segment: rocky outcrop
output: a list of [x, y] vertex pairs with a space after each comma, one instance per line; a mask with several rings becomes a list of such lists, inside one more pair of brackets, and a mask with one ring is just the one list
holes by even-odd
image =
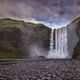
[[[20, 21], [7, 18], [5, 19], [0, 19], [0, 58], [24, 58], [25, 55], [25, 57], [29, 57], [33, 54], [34, 54], [33, 50], [35, 51], [33, 48], [34, 45], [35, 47], [35, 48], [38, 52], [39, 50], [42, 51], [47, 51], [49, 48], [49, 43], [50, 29], [46, 26], [42, 24], [35, 24], [27, 22]], [[37, 47], [39, 48], [36, 48]]]
[[78, 20], [76, 31], [77, 35], [79, 39], [77, 44], [75, 48], [74, 49], [73, 58], [78, 59], [80, 59], [80, 17], [76, 19]]
[[68, 33], [68, 37], [67, 35], [68, 39], [68, 51], [70, 56], [72, 56], [72, 58], [76, 59], [80, 59], [80, 25], [79, 27], [80, 23], [80, 17], [77, 18], [70, 23], [67, 28], [68, 30], [67, 29]]

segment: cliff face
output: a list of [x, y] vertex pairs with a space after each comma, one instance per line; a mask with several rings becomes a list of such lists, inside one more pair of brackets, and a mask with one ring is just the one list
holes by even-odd
[[78, 59], [80, 59], [80, 17], [79, 20], [77, 24], [76, 32], [79, 39], [79, 40], [75, 48], [74, 49], [73, 58]]
[[72, 58], [76, 59], [80, 59], [80, 17], [77, 18], [70, 23], [67, 27], [68, 35], [67, 34], [68, 42], [68, 51], [71, 58], [72, 55]]
[[[0, 58], [23, 58], [24, 56], [26, 57], [30, 57], [30, 55], [34, 54], [34, 53], [37, 49], [38, 52], [38, 49], [43, 51], [47, 51], [49, 48], [49, 43], [50, 29], [42, 24], [38, 24], [28, 23], [21, 21], [9, 19], [0, 19]], [[34, 45], [35, 47], [36, 50], [35, 51], [34, 49]], [[34, 52], [32, 51], [34, 50]], [[39, 48], [36, 48], [37, 47]]]

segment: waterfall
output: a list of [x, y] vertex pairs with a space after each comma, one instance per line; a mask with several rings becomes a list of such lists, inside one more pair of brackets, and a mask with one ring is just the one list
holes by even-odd
[[[56, 29], [51, 29], [50, 40], [50, 50], [47, 56], [47, 58], [69, 58], [67, 48], [67, 30], [65, 26], [64, 28]], [[55, 45], [54, 46], [54, 44], [55, 44]]]
[[54, 41], [53, 38], [54, 34], [52, 33], [54, 33], [54, 29], [51, 29], [50, 41], [50, 50], [53, 50], [54, 45]]

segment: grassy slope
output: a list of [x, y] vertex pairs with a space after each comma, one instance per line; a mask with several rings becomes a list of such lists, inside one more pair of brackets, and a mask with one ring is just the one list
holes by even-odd
[[[45, 38], [45, 34], [43, 33], [43, 31], [40, 31], [40, 33], [39, 32], [38, 29], [41, 30], [44, 28], [44, 32], [46, 32], [45, 26], [43, 24], [33, 24], [33, 23], [27, 23], [23, 21], [13, 20], [13, 19], [6, 18], [6, 19], [0, 19], [0, 32], [3, 28], [6, 28], [7, 29], [7, 28], [12, 28], [13, 29], [13, 28], [16, 28], [17, 27], [23, 29], [23, 28], [27, 29], [27, 31], [29, 35], [31, 35], [36, 38], [38, 39], [39, 38], [39, 40], [42, 40], [41, 34], [43, 34], [42, 36], [44, 37], [43, 40], [47, 39]], [[6, 43], [4, 43], [4, 45], [2, 46], [4, 48], [4, 50], [6, 49], [6, 50], [8, 50], [8, 51], [3, 51], [3, 52], [0, 52], [0, 58], [21, 58], [21, 57], [23, 53], [20, 52], [19, 48], [18, 48], [12, 45], [8, 40], [6, 40]], [[38, 33], [36, 34], [37, 31], [38, 31]], [[23, 47], [23, 45], [21, 45]], [[48, 33], [45, 33], [48, 34]], [[38, 27], [40, 27], [38, 28]], [[47, 42], [45, 41], [45, 42]], [[42, 27], [41, 27], [42, 26]], [[34, 30], [35, 30], [35, 31]], [[34, 31], [34, 32], [33, 31]], [[36, 34], [36, 35], [35, 34]], [[1, 49], [1, 48], [0, 48]], [[21, 54], [21, 55], [20, 54]]]
[[[19, 58], [20, 57], [20, 53], [17, 51], [16, 46], [15, 48], [12, 44], [11, 45], [9, 41], [5, 41], [7, 42], [3, 45], [4, 50], [5, 49], [10, 51], [6, 52], [8, 51], [0, 52], [0, 58]], [[24, 22], [23, 21], [19, 21], [10, 19], [6, 18], [8, 19], [0, 19], [0, 29], [5, 28], [9, 28], [20, 27], [24, 25]]]

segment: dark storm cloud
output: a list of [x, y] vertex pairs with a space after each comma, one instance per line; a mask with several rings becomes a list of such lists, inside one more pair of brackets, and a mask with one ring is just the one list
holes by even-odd
[[79, 15], [80, 13], [80, 0], [0, 0], [0, 17], [6, 17], [19, 18], [21, 19], [29, 17], [27, 18], [39, 18], [37, 17], [42, 18], [46, 17], [59, 18], [70, 19], [75, 17]]

